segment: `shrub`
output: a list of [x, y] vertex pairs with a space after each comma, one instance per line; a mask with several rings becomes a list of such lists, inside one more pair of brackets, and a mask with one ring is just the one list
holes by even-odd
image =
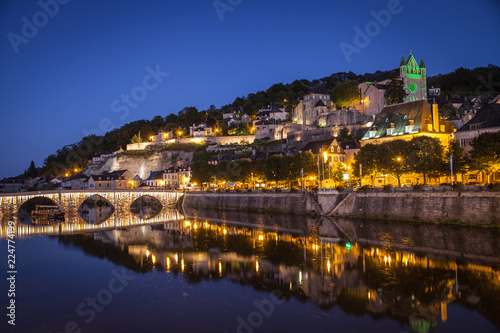
[[415, 185], [414, 185], [413, 189], [415, 190], [413, 191], [422, 191], [423, 189], [423, 185], [419, 184]]
[[365, 185], [360, 188], [361, 190], [362, 191], [366, 193], [371, 187], [370, 185]]
[[337, 187], [336, 186], [336, 190], [340, 193], [343, 192], [345, 188], [341, 185]]
[[500, 188], [500, 183], [498, 182], [494, 183], [491, 183], [487, 185], [487, 188], [490, 190], [496, 190]]
[[274, 191], [278, 192], [282, 192], [281, 188], [276, 188], [276, 190]]
[[383, 189], [385, 193], [386, 192], [392, 192], [393, 186], [394, 185], [388, 184], [386, 185], [385, 185]]
[[226, 192], [230, 192], [231, 190], [229, 188], [224, 191]]
[[461, 191], [462, 190], [464, 186], [463, 183], [459, 182], [454, 184], [453, 185], [452, 189], [457, 191]]

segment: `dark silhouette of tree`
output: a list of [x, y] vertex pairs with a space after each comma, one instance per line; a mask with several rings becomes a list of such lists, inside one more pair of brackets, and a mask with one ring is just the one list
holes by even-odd
[[404, 84], [401, 78], [397, 77], [395, 77], [390, 80], [387, 85], [387, 89], [385, 93], [385, 98], [388, 105], [398, 104], [403, 102], [405, 97], [408, 95], [405, 91], [403, 87]]
[[470, 165], [471, 169], [483, 172], [490, 176], [492, 172], [500, 169], [500, 132], [496, 132], [494, 133], [484, 133], [473, 139], [471, 144], [473, 149], [470, 152]]
[[380, 168], [384, 173], [391, 174], [396, 176], [398, 180], [398, 186], [401, 187], [401, 183], [400, 179], [401, 175], [408, 173], [411, 171], [408, 159], [409, 142], [402, 140], [393, 140], [386, 142], [382, 143], [379, 147], [380, 160]]
[[28, 169], [26, 172], [26, 176], [32, 178], [34, 178], [38, 176], [38, 172], [35, 166], [35, 164], [33, 160], [32, 160]]
[[343, 142], [352, 140], [352, 137], [350, 133], [348, 128], [344, 127], [339, 131], [338, 137], [338, 141]]
[[424, 180], [424, 186], [426, 183], [427, 176], [433, 177], [437, 177], [442, 174], [444, 168], [443, 164], [445, 163], [444, 158], [444, 151], [443, 147], [438, 139], [425, 136], [420, 136], [412, 139], [409, 144], [409, 151], [408, 162], [413, 172], [423, 174]]

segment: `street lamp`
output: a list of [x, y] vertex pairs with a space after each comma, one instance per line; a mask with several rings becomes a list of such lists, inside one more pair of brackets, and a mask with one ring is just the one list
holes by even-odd
[[400, 167], [401, 157], [398, 156], [396, 160], [397, 160], [397, 165], [396, 170], [398, 181], [398, 187], [401, 187], [400, 178]]
[[325, 151], [323, 154], [322, 168], [323, 166], [323, 189], [327, 188], [326, 187], [324, 183], [325, 179], [325, 171], [324, 164], [326, 160], [327, 156], [327, 154]]

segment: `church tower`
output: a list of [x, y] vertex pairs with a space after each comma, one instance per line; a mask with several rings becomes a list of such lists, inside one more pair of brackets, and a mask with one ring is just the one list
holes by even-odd
[[404, 84], [404, 88], [408, 96], [404, 100], [404, 102], [408, 102], [418, 100], [427, 100], [426, 72], [426, 67], [422, 58], [419, 66], [410, 50], [410, 55], [406, 61], [403, 55], [400, 65], [400, 76], [403, 80]]

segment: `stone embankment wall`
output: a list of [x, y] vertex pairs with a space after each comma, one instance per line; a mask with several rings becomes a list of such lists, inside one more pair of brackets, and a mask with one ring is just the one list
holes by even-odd
[[313, 195], [307, 192], [291, 193], [246, 193], [242, 192], [220, 193], [190, 192], [185, 194], [182, 206], [197, 209], [222, 210], [239, 210], [243, 211], [309, 214], [340, 217], [397, 220], [421, 222], [448, 223], [457, 223], [469, 225], [500, 226], [500, 193], [487, 191], [479, 192], [417, 192], [413, 191], [396, 193], [374, 192], [348, 192], [337, 194], [333, 193]]
[[149, 175], [151, 171], [156, 171], [163, 170], [171, 166], [177, 162], [184, 165], [192, 165], [193, 152], [177, 151], [164, 151], [152, 152], [142, 151], [137, 153], [133, 153], [129, 155], [125, 154], [121, 154], [111, 157], [107, 161], [95, 164], [89, 164], [84, 172], [86, 175], [99, 174], [105, 171], [123, 170], [127, 169], [135, 175], [139, 175], [142, 179], [146, 179]]
[[376, 193], [352, 192], [328, 215], [341, 217], [387, 219], [452, 223], [457, 222], [470, 225], [500, 226], [500, 193], [487, 191], [479, 192], [457, 192], [452, 191], [439, 193], [423, 192], [391, 193], [380, 192]]
[[259, 212], [290, 213], [303, 215], [308, 214], [318, 214], [320, 209], [313, 196], [309, 192], [291, 193], [264, 193], [228, 192], [217, 193], [195, 192], [188, 192], [183, 196], [182, 206], [197, 209], [226, 210], [237, 210]]

